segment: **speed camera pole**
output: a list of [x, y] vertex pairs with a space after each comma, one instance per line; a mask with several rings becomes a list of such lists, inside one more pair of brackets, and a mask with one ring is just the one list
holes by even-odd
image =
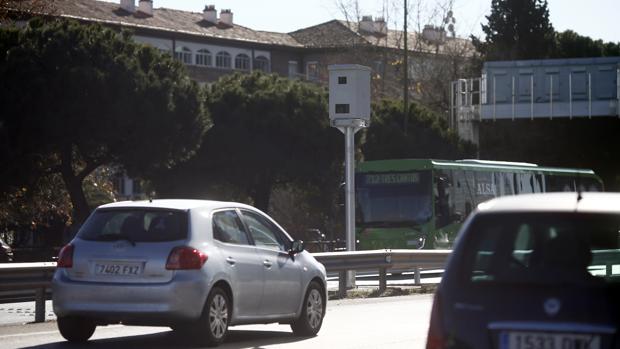
[[[358, 65], [332, 65], [328, 66], [329, 74], [329, 114], [332, 126], [338, 128], [345, 136], [345, 182], [346, 200], [345, 204], [346, 212], [346, 243], [347, 251], [355, 251], [356, 247], [355, 226], [355, 154], [354, 137], [356, 132], [369, 125], [370, 119], [370, 68]], [[349, 271], [347, 278], [347, 288], [355, 287], [355, 271]]]

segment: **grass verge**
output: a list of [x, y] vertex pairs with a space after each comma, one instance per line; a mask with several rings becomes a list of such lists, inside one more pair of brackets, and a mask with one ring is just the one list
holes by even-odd
[[[381, 292], [376, 287], [358, 288], [347, 290], [345, 298], [355, 299], [356, 298], [373, 298], [382, 297], [399, 296], [417, 294], [423, 294], [434, 293], [437, 287], [434, 283], [427, 285], [414, 286], [400, 287], [387, 287], [385, 291]], [[338, 291], [329, 291], [328, 294], [330, 300], [341, 299], [338, 294]]]

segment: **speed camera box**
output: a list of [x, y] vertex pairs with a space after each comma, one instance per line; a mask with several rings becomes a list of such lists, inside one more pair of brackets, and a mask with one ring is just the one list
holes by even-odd
[[328, 66], [329, 74], [329, 114], [330, 120], [360, 119], [370, 122], [370, 77], [371, 69], [365, 66], [349, 64], [351, 65], [332, 65]]

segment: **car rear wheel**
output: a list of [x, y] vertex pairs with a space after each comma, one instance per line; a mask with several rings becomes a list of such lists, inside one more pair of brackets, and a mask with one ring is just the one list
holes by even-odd
[[208, 297], [199, 325], [196, 329], [196, 333], [200, 336], [201, 341], [208, 346], [216, 346], [223, 342], [226, 336], [230, 319], [230, 302], [226, 293], [220, 287], [214, 287]]
[[57, 320], [57, 325], [60, 332], [63, 337], [70, 342], [82, 343], [87, 341], [93, 334], [97, 325], [91, 320], [86, 318], [76, 317], [59, 317]]
[[324, 317], [325, 305], [324, 293], [318, 283], [314, 281], [310, 283], [305, 296], [300, 317], [290, 325], [294, 334], [300, 336], [315, 336], [319, 331], [322, 325], [323, 317]]

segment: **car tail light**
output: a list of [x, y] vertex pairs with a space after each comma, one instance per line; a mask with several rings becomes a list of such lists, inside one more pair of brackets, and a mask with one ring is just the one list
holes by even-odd
[[442, 325], [441, 302], [441, 296], [438, 290], [435, 294], [432, 308], [430, 322], [427, 339], [426, 349], [441, 349], [446, 348], [447, 343], [444, 331]]
[[60, 250], [57, 263], [57, 268], [72, 268], [73, 264], [73, 262], [74, 246], [71, 244], [67, 244]]
[[166, 269], [169, 270], [196, 269], [200, 269], [208, 259], [207, 255], [198, 250], [191, 247], [182, 246], [180, 247], [176, 247], [173, 249], [168, 257], [166, 265]]

